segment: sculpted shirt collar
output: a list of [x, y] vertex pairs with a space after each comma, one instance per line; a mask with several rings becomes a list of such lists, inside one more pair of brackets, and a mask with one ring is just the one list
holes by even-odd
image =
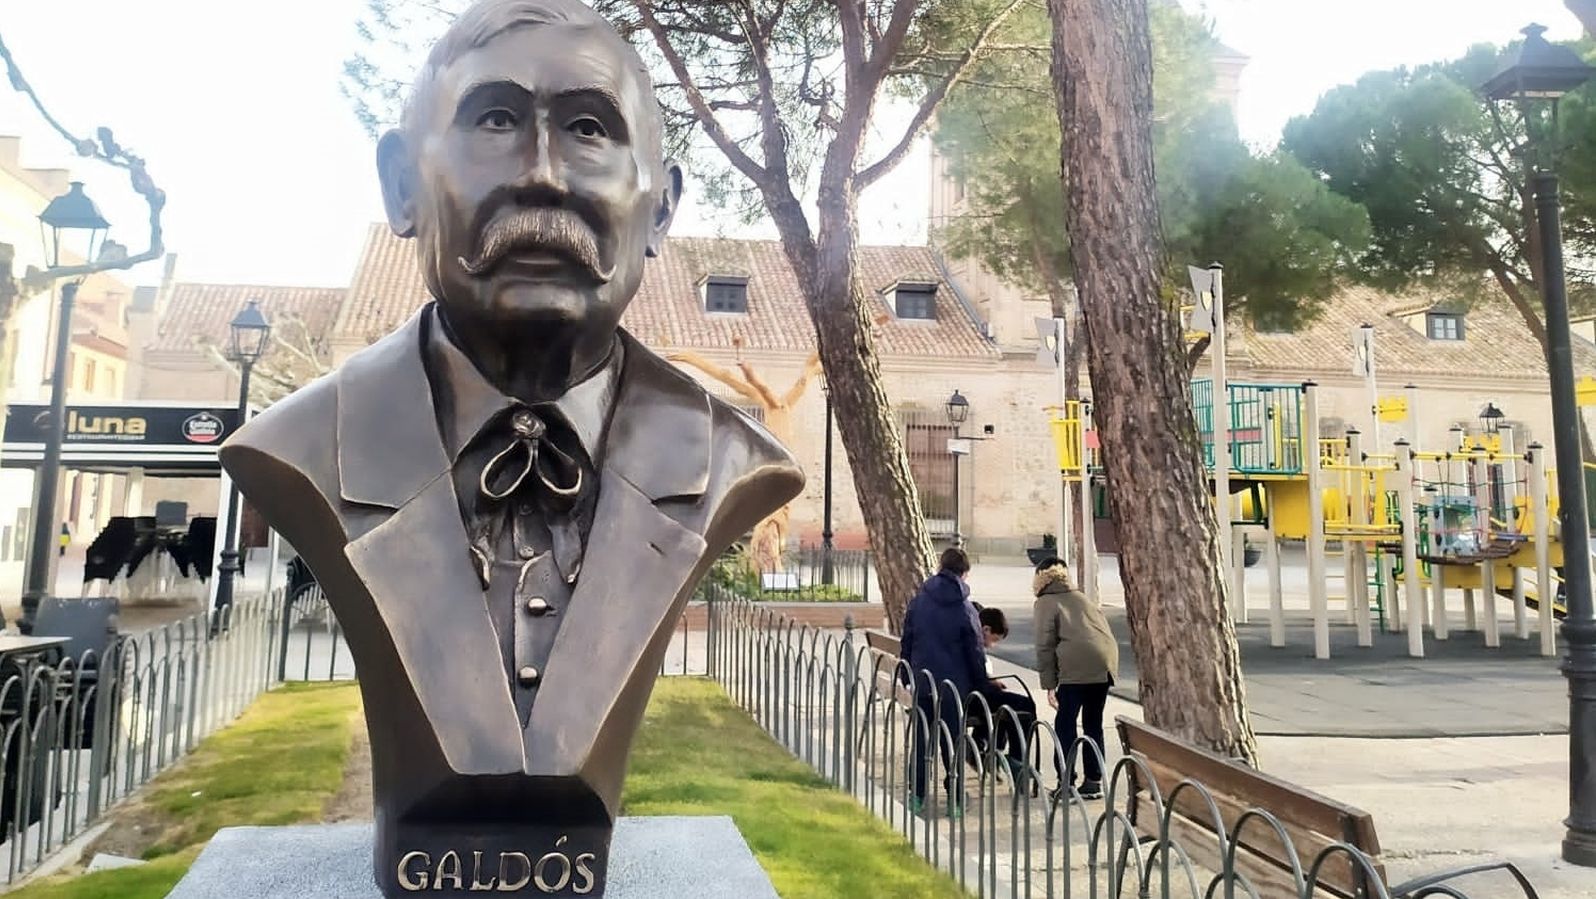
[[[440, 400], [440, 428], [446, 450], [451, 460], [457, 460], [470, 441], [497, 415], [518, 401], [505, 395], [485, 379], [460, 348], [446, 334], [435, 307], [429, 316], [424, 343], [428, 370]], [[591, 460], [597, 465], [601, 459], [605, 427], [615, 399], [622, 354], [621, 344], [618, 340], [608, 362], [589, 378], [571, 388], [554, 403], [573, 428]], [[442, 409], [452, 409], [452, 414], [445, 414]]]

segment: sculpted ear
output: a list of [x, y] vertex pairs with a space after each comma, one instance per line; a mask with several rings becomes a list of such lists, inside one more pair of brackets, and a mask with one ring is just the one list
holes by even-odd
[[675, 160], [666, 160], [664, 166], [664, 185], [656, 206], [650, 232], [646, 255], [650, 257], [657, 257], [661, 250], [670, 225], [678, 208], [683, 188], [683, 169]]
[[377, 164], [387, 219], [395, 234], [404, 239], [415, 235], [415, 183], [416, 179], [413, 157], [404, 134], [397, 128], [384, 134], [377, 146]]

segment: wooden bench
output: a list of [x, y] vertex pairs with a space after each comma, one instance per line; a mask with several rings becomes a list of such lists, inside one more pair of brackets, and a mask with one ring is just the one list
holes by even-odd
[[[1191, 745], [1167, 733], [1121, 716], [1115, 720], [1125, 754], [1141, 764], [1126, 766], [1131, 797], [1124, 806], [1142, 842], [1156, 841], [1162, 836], [1164, 814], [1179, 783], [1186, 778], [1204, 785], [1220, 813], [1226, 839], [1238, 836], [1233, 871], [1247, 878], [1262, 896], [1300, 895], [1287, 849], [1267, 820], [1252, 818], [1238, 834], [1234, 825], [1251, 808], [1271, 813], [1290, 838], [1305, 879], [1319, 854], [1337, 843], [1353, 846], [1370, 859], [1368, 868], [1353, 862], [1344, 852], [1330, 856], [1320, 867], [1313, 895], [1355, 899], [1377, 894], [1369, 882], [1371, 871], [1396, 899], [1465, 875], [1502, 870], [1515, 879], [1526, 896], [1536, 899], [1534, 888], [1513, 864], [1502, 862], [1462, 868], [1393, 885], [1388, 883], [1372, 815]], [[1174, 798], [1168, 836], [1198, 866], [1215, 875], [1224, 869], [1212, 809], [1199, 792], [1188, 786]], [[1163, 806], [1153, 799], [1146, 775], [1155, 781]], [[1172, 877], [1178, 863], [1171, 858]]]
[[914, 701], [910, 689], [900, 681], [899, 670], [901, 643], [899, 638], [884, 631], [867, 628], [864, 632], [867, 647], [872, 650], [876, 694], [884, 700], [892, 702], [906, 709], [912, 708]]

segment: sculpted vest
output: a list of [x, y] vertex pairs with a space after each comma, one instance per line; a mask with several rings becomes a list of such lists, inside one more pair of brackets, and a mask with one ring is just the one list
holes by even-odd
[[603, 459], [597, 510], [576, 583], [525, 729], [518, 718], [467, 541], [421, 358], [420, 315], [331, 374], [276, 404], [239, 431], [221, 450], [222, 463], [247, 498], [310, 564], [344, 630], [359, 673], [372, 749], [377, 833], [375, 875], [385, 894], [600, 895], [627, 756], [678, 615], [699, 578], [730, 543], [798, 493], [804, 478], [790, 455], [768, 433], [623, 333], [626, 353]]

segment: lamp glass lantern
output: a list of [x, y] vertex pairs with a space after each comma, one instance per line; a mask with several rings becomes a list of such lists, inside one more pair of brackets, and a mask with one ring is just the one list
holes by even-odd
[[58, 269], [63, 263], [63, 258], [77, 254], [85, 262], [95, 259], [109, 226], [93, 202], [84, 192], [82, 182], [71, 182], [67, 192], [51, 200], [39, 217], [42, 242], [49, 267]]
[[267, 347], [270, 335], [270, 325], [259, 307], [259, 301], [252, 298], [230, 323], [230, 347], [229, 358], [240, 363], [253, 364], [263, 356]]
[[967, 420], [969, 413], [969, 401], [957, 389], [945, 404], [945, 408], [948, 421], [955, 426], [962, 424]]
[[1480, 92], [1491, 104], [1492, 111], [1500, 125], [1502, 103], [1511, 103], [1522, 117], [1528, 149], [1534, 167], [1544, 169], [1551, 167], [1557, 139], [1557, 117], [1558, 101], [1569, 92], [1578, 88], [1596, 76], [1596, 69], [1586, 63], [1571, 49], [1553, 44], [1545, 39], [1545, 26], [1533, 24], [1521, 30], [1524, 38], [1515, 51], [1510, 53], [1499, 70], [1481, 86]]
[[1494, 434], [1499, 433], [1505, 413], [1492, 402], [1488, 402], [1480, 411], [1479, 416], [1483, 432], [1487, 434]]

